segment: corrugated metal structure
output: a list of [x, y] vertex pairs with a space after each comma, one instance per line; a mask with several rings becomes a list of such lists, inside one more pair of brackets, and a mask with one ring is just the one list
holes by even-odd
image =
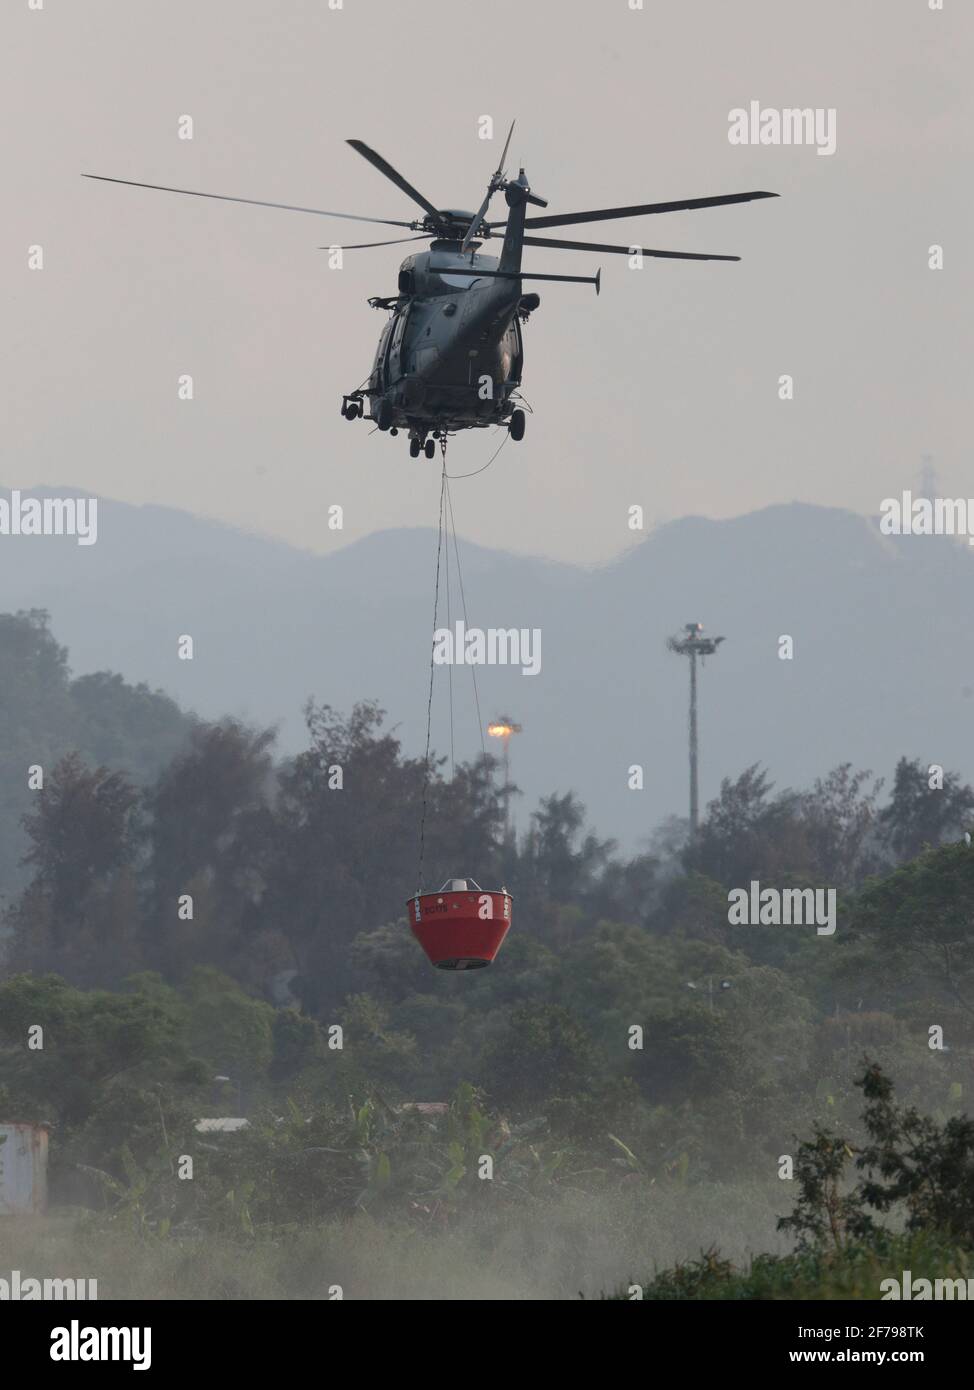
[[43, 1214], [47, 1206], [47, 1173], [48, 1131], [46, 1126], [20, 1123], [0, 1123], [0, 1216]]

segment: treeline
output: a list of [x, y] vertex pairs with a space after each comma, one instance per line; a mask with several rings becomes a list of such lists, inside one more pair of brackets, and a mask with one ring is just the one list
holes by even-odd
[[[112, 700], [146, 713], [119, 725], [141, 749], [140, 773], [81, 744], [50, 764], [25, 813], [27, 883], [4, 912], [0, 1056], [9, 1112], [56, 1122], [60, 1150], [122, 1182], [127, 1163], [153, 1164], [152, 1146], [203, 1112], [281, 1115], [289, 1102], [322, 1126], [321, 1153], [348, 1144], [349, 1097], [375, 1137], [376, 1182], [389, 1194], [417, 1156], [405, 1105], [439, 1101], [496, 1136], [534, 1123], [528, 1156], [555, 1186], [568, 1171], [648, 1184], [773, 1171], [789, 1135], [824, 1116], [851, 1116], [855, 1101], [848, 1079], [864, 1049], [945, 1115], [962, 1104], [974, 1031], [974, 853], [964, 840], [974, 795], [956, 776], [901, 758], [888, 791], [870, 774], [843, 765], [805, 791], [777, 790], [759, 767], [723, 784], [691, 848], [680, 821], [664, 826], [646, 852], [628, 857], [586, 828], [584, 810], [570, 791], [544, 798], [516, 841], [505, 835], [505, 794], [491, 758], [458, 768], [452, 780], [406, 755], [378, 709], [366, 702], [344, 717], [324, 704], [308, 706], [308, 748], [294, 759], [275, 760], [272, 734], [231, 721], [166, 723], [155, 774], [148, 750], [161, 699], [96, 676], [88, 729], [112, 726]], [[426, 887], [460, 874], [514, 893], [514, 925], [495, 968], [460, 978], [432, 970], [409, 931], [404, 902], [417, 886], [419, 827], [426, 801]], [[833, 886], [840, 891], [839, 929], [828, 939], [807, 928], [730, 927], [726, 893], [755, 879], [776, 886]], [[29, 671], [66, 672], [66, 660], [37, 615], [13, 620]], [[49, 1024], [44, 1064], [24, 1050], [23, 1028]], [[258, 1170], [276, 1164], [276, 1121], [268, 1117]], [[54, 743], [20, 741], [18, 777]], [[419, 1180], [403, 1179], [403, 1211], [418, 1200]], [[451, 1191], [474, 1180], [457, 1159]]]
[[[49, 766], [22, 819], [29, 881], [5, 912], [7, 971], [57, 972], [74, 984], [112, 988], [137, 971], [152, 970], [176, 984], [197, 966], [214, 967], [272, 1002], [292, 1002], [321, 1017], [356, 990], [396, 993], [397, 983], [456, 998], [456, 984], [433, 981], [405, 926], [405, 900], [418, 886], [420, 826], [424, 821], [424, 888], [462, 874], [514, 893], [515, 927], [510, 943], [557, 954], [592, 942], [600, 923], [639, 929], [651, 941], [671, 937], [713, 943], [773, 966], [824, 955], [807, 934], [733, 927], [727, 921], [727, 891], [755, 880], [767, 885], [837, 888], [848, 928], [864, 884], [942, 845], [960, 842], [974, 811], [974, 792], [955, 775], [901, 758], [885, 801], [882, 782], [845, 764], [805, 791], [775, 791], [766, 771], [754, 766], [721, 786], [691, 847], [683, 821], [663, 826], [648, 851], [627, 857], [586, 829], [584, 809], [571, 791], [544, 797], [520, 838], [505, 835], [505, 791], [489, 756], [458, 767], [452, 779], [406, 755], [376, 706], [363, 702], [346, 717], [325, 705], [307, 707], [308, 748], [292, 760], [274, 761], [273, 734], [230, 720], [191, 723], [179, 733], [180, 747], [148, 782], [75, 749]], [[118, 686], [101, 676], [86, 678], [110, 694], [108, 709], [97, 706], [88, 726], [109, 721]], [[514, 1000], [517, 985], [502, 971]], [[36, 748], [29, 763], [45, 765]]]
[[187, 741], [194, 722], [172, 699], [143, 685], [130, 686], [117, 674], [102, 672], [71, 679], [66, 650], [51, 635], [47, 612], [37, 610], [0, 616], [0, 901], [22, 885], [24, 842], [21, 818], [31, 806], [33, 794], [28, 787], [28, 768], [39, 765], [49, 770], [64, 755], [77, 750], [88, 763], [122, 769], [140, 787], [153, 780]]

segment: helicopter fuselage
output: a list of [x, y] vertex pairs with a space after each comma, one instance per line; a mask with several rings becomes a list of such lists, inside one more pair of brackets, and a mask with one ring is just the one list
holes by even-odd
[[[503, 424], [515, 442], [525, 437], [525, 410], [515, 403], [524, 361], [523, 325], [541, 302], [537, 293], [523, 294], [523, 280], [592, 284], [598, 294], [601, 276], [521, 271], [524, 246], [692, 261], [734, 261], [740, 257], [535, 236], [534, 230], [739, 203], [778, 196], [762, 190], [700, 198], [525, 217], [528, 205], [546, 209], [547, 202], [532, 191], [522, 166], [516, 179], [506, 177], [505, 166], [514, 126], [512, 122], [496, 169], [477, 213], [436, 206], [375, 150], [357, 138], [347, 143], [423, 210], [423, 217], [406, 221], [214, 193], [91, 174], [84, 177], [153, 190], [407, 229], [420, 235], [395, 240], [431, 240], [430, 250], [407, 257], [400, 269], [397, 295], [368, 301], [389, 313], [367, 381], [342, 397], [341, 415], [351, 422], [367, 416], [383, 432], [409, 431], [411, 455], [433, 457], [437, 438], [445, 451], [446, 436], [453, 431]], [[487, 221], [491, 199], [502, 190], [508, 210], [502, 221]], [[483, 241], [503, 234], [500, 257], [479, 254]], [[385, 240], [351, 245], [348, 250], [395, 244]]]
[[[422, 438], [431, 430], [448, 431], [499, 424], [513, 413], [513, 395], [520, 383], [524, 357], [522, 323], [537, 300], [525, 300], [519, 275], [497, 279], [499, 259], [479, 253], [475, 243], [461, 256], [458, 242], [434, 241], [429, 251], [406, 257], [399, 271], [399, 294], [394, 301], [375, 301], [392, 311], [380, 338], [365, 394], [369, 397], [372, 417], [383, 428], [407, 429]], [[481, 278], [469, 273], [479, 270], [490, 272]], [[449, 273], [454, 266], [468, 273]]]

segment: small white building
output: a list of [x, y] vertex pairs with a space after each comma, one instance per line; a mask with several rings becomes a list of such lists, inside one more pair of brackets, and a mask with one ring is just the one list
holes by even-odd
[[0, 1215], [43, 1215], [47, 1207], [47, 1177], [48, 1127], [44, 1125], [0, 1122]]

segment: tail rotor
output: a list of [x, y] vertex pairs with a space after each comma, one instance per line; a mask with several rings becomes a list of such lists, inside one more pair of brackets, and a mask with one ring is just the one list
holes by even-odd
[[471, 241], [482, 224], [492, 198], [495, 193], [505, 186], [504, 168], [515, 123], [512, 121], [497, 169], [491, 177], [486, 194], [478, 211], [473, 218], [461, 245], [459, 253], [464, 254], [467, 250]]

